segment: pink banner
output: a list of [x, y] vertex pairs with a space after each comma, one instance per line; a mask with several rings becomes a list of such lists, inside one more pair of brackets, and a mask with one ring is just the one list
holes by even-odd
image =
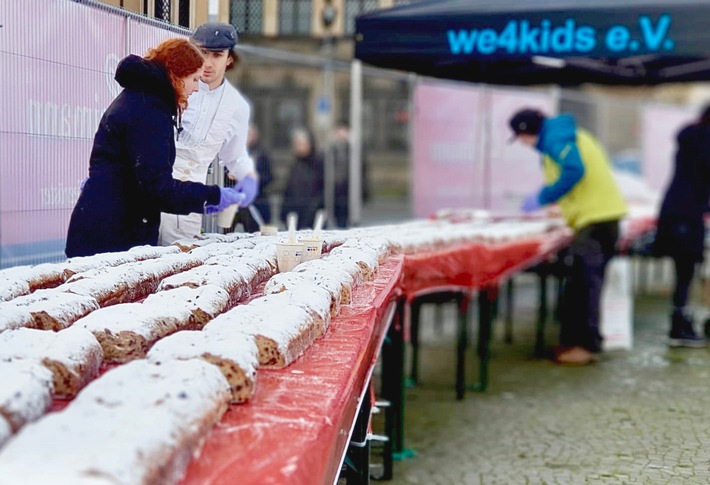
[[176, 34], [118, 13], [65, 0], [14, 0], [0, 2], [0, 20], [2, 24], [0, 60], [0, 85], [13, 87], [0, 92], [0, 179], [0, 267], [23, 263], [62, 259], [65, 235], [71, 212], [78, 196], [80, 183], [88, 174], [89, 157], [96, 129], [106, 108], [121, 90], [113, 78], [117, 64], [129, 52], [143, 55], [147, 49]]
[[475, 87], [438, 83], [421, 83], [416, 86], [413, 135], [413, 185], [414, 215], [426, 216], [442, 208], [480, 207], [482, 195], [476, 182], [481, 167], [477, 140], [480, 136], [481, 90]]
[[443, 208], [485, 208], [500, 212], [517, 211], [524, 196], [538, 189], [542, 183], [539, 155], [533, 150], [518, 143], [508, 143], [512, 133], [507, 122], [514, 112], [525, 107], [533, 107], [552, 114], [553, 103], [551, 96], [527, 90], [495, 90], [457, 83], [425, 82], [417, 85], [414, 98], [415, 110], [413, 145], [413, 195], [415, 216], [425, 217]]

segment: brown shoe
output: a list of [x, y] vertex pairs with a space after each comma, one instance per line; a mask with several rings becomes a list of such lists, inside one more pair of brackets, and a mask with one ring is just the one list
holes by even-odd
[[575, 347], [571, 347], [556, 354], [555, 361], [556, 363], [566, 365], [587, 365], [598, 361], [598, 354], [592, 352], [582, 347], [576, 346]]

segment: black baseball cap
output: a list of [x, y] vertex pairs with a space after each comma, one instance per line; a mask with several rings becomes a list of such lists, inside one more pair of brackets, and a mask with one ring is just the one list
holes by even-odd
[[231, 25], [223, 23], [205, 23], [197, 28], [193, 33], [191, 37], [191, 41], [203, 49], [213, 51], [230, 50], [234, 48], [238, 39], [236, 29]]
[[543, 122], [545, 118], [544, 114], [537, 110], [528, 108], [516, 112], [511, 118], [509, 122], [510, 126], [514, 133], [510, 141], [514, 140], [521, 134], [538, 135], [541, 131]]

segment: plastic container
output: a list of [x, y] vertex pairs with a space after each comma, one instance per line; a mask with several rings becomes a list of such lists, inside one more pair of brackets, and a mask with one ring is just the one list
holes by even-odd
[[276, 244], [277, 250], [277, 260], [279, 272], [286, 272], [290, 271], [301, 262], [304, 248], [303, 244], [299, 242], [295, 243], [290, 243], [286, 240]]
[[323, 240], [320, 238], [299, 238], [299, 242], [300, 242], [304, 245], [303, 252], [301, 259], [301, 262], [316, 259], [320, 257], [322, 252]]

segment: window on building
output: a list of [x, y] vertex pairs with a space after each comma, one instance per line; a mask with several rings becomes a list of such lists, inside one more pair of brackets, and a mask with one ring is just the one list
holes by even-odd
[[[393, 86], [388, 89], [381, 89], [370, 86], [366, 91], [368, 95], [363, 99], [362, 112], [362, 135], [364, 144], [373, 151], [407, 151], [409, 144], [410, 115], [409, 110], [409, 97], [407, 89], [403, 86]], [[350, 115], [349, 92], [343, 91], [340, 95], [340, 118], [348, 120]]]
[[232, 0], [230, 6], [230, 22], [236, 29], [240, 33], [253, 33], [258, 34], [263, 32], [263, 0]]
[[312, 3], [311, 0], [281, 0], [279, 6], [279, 33], [282, 35], [309, 35], [311, 31]]
[[190, 0], [179, 0], [178, 17], [178, 21], [179, 25], [188, 28], [190, 27]]
[[171, 17], [171, 0], [155, 0], [154, 5], [154, 18], [165, 21], [170, 23]]
[[270, 149], [290, 151], [291, 143], [290, 136], [293, 129], [297, 127], [309, 127], [308, 106], [311, 93], [309, 88], [298, 85], [291, 85], [267, 88], [257, 85], [242, 84], [239, 89], [250, 101], [252, 108], [252, 121], [259, 127], [262, 143]]
[[359, 15], [374, 10], [378, 8], [378, 0], [345, 0], [345, 34], [353, 34], [355, 27], [355, 18]]

